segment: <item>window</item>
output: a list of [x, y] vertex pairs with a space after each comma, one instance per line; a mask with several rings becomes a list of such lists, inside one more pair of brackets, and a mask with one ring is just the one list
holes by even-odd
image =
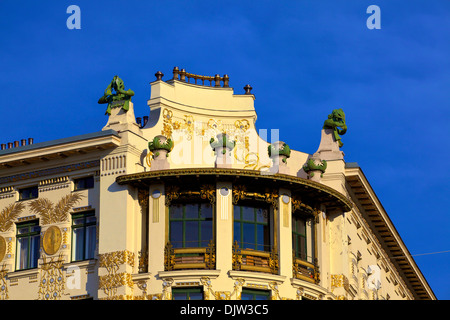
[[34, 187], [22, 188], [24, 189], [19, 189], [19, 200], [26, 200], [38, 198], [38, 187], [36, 186], [32, 186]]
[[92, 211], [84, 213], [76, 214], [72, 214], [72, 261], [78, 261], [90, 259], [93, 259], [94, 257], [96, 245], [96, 220], [95, 213]]
[[292, 217], [292, 243], [295, 257], [305, 261], [313, 262], [314, 258], [314, 230], [313, 219], [299, 214], [294, 214]]
[[38, 258], [39, 260], [40, 244], [40, 228], [38, 220], [17, 224], [17, 232], [16, 239], [17, 237], [16, 264], [16, 270], [22, 270], [26, 269], [37, 268]]
[[293, 215], [292, 218], [292, 241], [295, 257], [299, 258], [306, 261], [307, 254], [307, 250], [306, 229], [306, 218]]
[[261, 290], [249, 289], [243, 288], [241, 295], [241, 300], [269, 300], [270, 298], [270, 291], [265, 290]]
[[169, 207], [169, 238], [173, 248], [200, 247], [207, 247], [209, 242], [213, 239], [213, 223], [212, 219], [213, 213], [213, 208], [211, 204], [207, 203], [196, 203], [194, 204], [174, 204]]
[[203, 300], [203, 289], [201, 288], [173, 288], [172, 291], [172, 299], [175, 300]]
[[74, 179], [74, 188], [75, 192], [77, 190], [89, 189], [94, 187], [94, 177], [92, 176], [88, 177], [86, 177], [78, 179]]
[[239, 243], [240, 248], [253, 249], [263, 251], [270, 251], [270, 234], [269, 213], [269, 209], [266, 207], [262, 207], [242, 206], [234, 205], [234, 240]]

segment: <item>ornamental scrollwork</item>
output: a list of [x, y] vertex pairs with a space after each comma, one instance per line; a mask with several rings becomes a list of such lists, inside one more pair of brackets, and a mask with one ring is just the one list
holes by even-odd
[[167, 186], [165, 192], [165, 200], [166, 206], [170, 206], [171, 202], [175, 199], [178, 199], [180, 195], [180, 191], [179, 193], [180, 188], [177, 186]]
[[245, 185], [235, 185], [237, 186], [233, 186], [232, 193], [232, 200], [233, 204], [237, 204], [239, 201], [240, 200], [244, 198], [246, 193], [247, 189]]
[[134, 284], [130, 274], [125, 272], [119, 273], [117, 272], [122, 264], [127, 264], [134, 268], [135, 262], [135, 254], [127, 250], [122, 250], [124, 251], [119, 251], [102, 254], [99, 255], [99, 267], [105, 267], [108, 274], [104, 276], [99, 276], [99, 289], [102, 289], [107, 296], [108, 299], [114, 299], [116, 296], [118, 287], [126, 285], [132, 288]]
[[214, 204], [216, 200], [216, 189], [214, 185], [202, 185], [200, 189], [200, 195], [202, 199], [208, 199], [212, 205], [213, 204]]

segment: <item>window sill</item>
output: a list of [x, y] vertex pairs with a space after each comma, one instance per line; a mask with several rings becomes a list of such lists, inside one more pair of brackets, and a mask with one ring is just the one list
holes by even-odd
[[33, 268], [31, 269], [27, 269], [14, 271], [7, 274], [7, 276], [9, 280], [23, 278], [27, 277], [36, 276], [38, 275], [39, 269], [37, 268]]
[[86, 268], [95, 266], [97, 259], [88, 259], [90, 260], [86, 260], [76, 261], [64, 263], [64, 268], [76, 267], [81, 268]]
[[218, 277], [221, 271], [219, 270], [200, 270], [196, 269], [194, 270], [186, 270], [166, 271], [162, 271], [158, 272], [158, 276], [162, 279], [170, 278], [174, 279], [185, 278], [200, 278], [205, 276], [214, 279]]

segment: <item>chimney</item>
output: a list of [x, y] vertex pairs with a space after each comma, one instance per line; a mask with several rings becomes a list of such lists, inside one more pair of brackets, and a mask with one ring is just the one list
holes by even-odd
[[1, 146], [0, 150], [5, 150], [6, 148], [6, 144], [1, 144]]
[[32, 145], [33, 143], [33, 138], [28, 138], [28, 145]]
[[13, 143], [12, 142], [8, 142], [8, 148], [10, 148], [8, 149], [13, 148]]
[[144, 122], [143, 123], [143, 127], [145, 127], [148, 121], [149, 117], [148, 116], [144, 116], [143, 118]]

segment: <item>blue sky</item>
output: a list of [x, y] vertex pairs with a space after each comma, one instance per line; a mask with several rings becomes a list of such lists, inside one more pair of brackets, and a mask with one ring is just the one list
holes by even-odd
[[[243, 93], [246, 83], [252, 84], [258, 118], [257, 129], [280, 129], [280, 138], [294, 149], [309, 153], [315, 152], [320, 141], [320, 130], [327, 115], [335, 108], [344, 108], [349, 129], [343, 138], [346, 161], [359, 163], [412, 255], [450, 250], [449, 230], [450, 216], [447, 202], [449, 198], [450, 122], [449, 110], [450, 92], [450, 2], [446, 0], [424, 1], [339, 0], [217, 1], [192, 0], [188, 1], [39, 1], [1, 0], [0, 5], [0, 76], [2, 123], [1, 144], [30, 137], [39, 142], [99, 131], [106, 123], [104, 107], [96, 103], [114, 74], [118, 74], [135, 93], [133, 100], [137, 117], [149, 114], [146, 102], [150, 96], [150, 83], [160, 69], [168, 80], [175, 65], [190, 72], [207, 75], [228, 74], [235, 93]], [[439, 299], [450, 299], [450, 252], [415, 256], [416, 261]], [[73, 3], [81, 8], [81, 30], [68, 30], [66, 8]], [[366, 7], [373, 4], [381, 8], [381, 29], [368, 30]]]

